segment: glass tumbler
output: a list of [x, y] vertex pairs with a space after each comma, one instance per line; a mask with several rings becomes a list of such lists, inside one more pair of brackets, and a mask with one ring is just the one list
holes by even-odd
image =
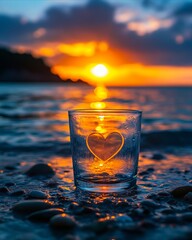
[[93, 192], [104, 192], [109, 193], [126, 191], [128, 189], [133, 188], [136, 184], [138, 163], [138, 159], [140, 143], [141, 121], [142, 112], [137, 110], [115, 109], [100, 110], [78, 109], [69, 111], [69, 120], [72, 156], [74, 175], [74, 182], [77, 189]]

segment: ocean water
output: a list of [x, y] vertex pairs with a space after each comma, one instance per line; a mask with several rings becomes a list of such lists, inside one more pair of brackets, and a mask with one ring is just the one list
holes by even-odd
[[[0, 216], [2, 220], [0, 226], [0, 239], [37, 239], [41, 238], [50, 240], [61, 239], [65, 233], [50, 230], [49, 224], [33, 224], [18, 216], [13, 216], [12, 207], [19, 202], [27, 199], [29, 192], [35, 190], [48, 194], [48, 198], [56, 207], [60, 207], [70, 216], [75, 217], [79, 225], [70, 233], [72, 237], [77, 235], [81, 239], [98, 238], [96, 234], [103, 239], [125, 239], [129, 236], [139, 239], [188, 239], [191, 234], [191, 225], [183, 219], [191, 211], [189, 202], [175, 199], [168, 193], [179, 186], [191, 185], [192, 160], [192, 88], [110, 88], [99, 93], [92, 87], [70, 87], [55, 85], [29, 85], [10, 84], [8, 85], [0, 85], [0, 186], [8, 186], [9, 192], [1, 194], [0, 201]], [[107, 196], [103, 194], [82, 194], [75, 190], [73, 178], [67, 110], [74, 108], [89, 108], [93, 106], [111, 108], [125, 108], [138, 109], [143, 111], [141, 147], [136, 191], [132, 193]], [[31, 177], [26, 174], [29, 169], [39, 163], [49, 164], [56, 173], [51, 179], [47, 176]], [[94, 232], [98, 221], [105, 221], [106, 232]], [[156, 207], [151, 209], [149, 214], [143, 205], [149, 198]], [[130, 232], [127, 228], [127, 215], [132, 217]], [[149, 221], [149, 225], [141, 225], [145, 220]], [[81, 212], [86, 206], [91, 207], [91, 212], [86, 209]], [[151, 228], [150, 222], [155, 223], [155, 227]], [[163, 210], [171, 210], [167, 215]], [[74, 211], [80, 209], [79, 213]]]
[[33, 152], [47, 150], [55, 153], [64, 152], [70, 155], [68, 117], [67, 110], [75, 108], [88, 108], [93, 107], [95, 103], [102, 102], [106, 108], [123, 108], [138, 109], [143, 112], [142, 128], [143, 138], [142, 147], [151, 148], [160, 146], [165, 147], [169, 145], [182, 146], [191, 146], [192, 136], [191, 132], [192, 126], [192, 87], [168, 88], [160, 88], [156, 87], [150, 88], [135, 88], [121, 87], [108, 88], [105, 99], [101, 101], [95, 93], [93, 87], [69, 87], [58, 85], [42, 85], [0, 84], [0, 141], [1, 151], [6, 152], [10, 151], [19, 153], [21, 151]]

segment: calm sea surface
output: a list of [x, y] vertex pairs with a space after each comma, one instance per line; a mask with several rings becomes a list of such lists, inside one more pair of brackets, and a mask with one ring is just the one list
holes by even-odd
[[[10, 84], [8, 85], [0, 85], [0, 145], [5, 149], [14, 149], [18, 151], [23, 148], [32, 149], [51, 147], [61, 145], [68, 145], [69, 139], [68, 119], [67, 110], [74, 108], [89, 108], [101, 100], [96, 96], [92, 87], [69, 87], [57, 85], [30, 85]], [[150, 134], [154, 132], [163, 131], [190, 131], [192, 128], [192, 88], [188, 87], [184, 88], [125, 88], [109, 88], [107, 94], [107, 98], [102, 101], [106, 106], [106, 108], [123, 108], [138, 109], [143, 111], [142, 131], [146, 134]]]

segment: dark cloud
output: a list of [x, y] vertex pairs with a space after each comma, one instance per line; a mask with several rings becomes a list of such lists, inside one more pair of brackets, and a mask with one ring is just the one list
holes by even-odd
[[[13, 17], [0, 15], [0, 43], [6, 43], [10, 45], [17, 43], [32, 45], [39, 43], [43, 44], [47, 42], [74, 43], [84, 41], [108, 41], [111, 51], [118, 52], [124, 63], [135, 62], [140, 62], [144, 64], [159, 65], [192, 65], [192, 60], [191, 56], [192, 50], [192, 46], [191, 42], [192, 36], [190, 32], [191, 27], [190, 23], [186, 23], [186, 21], [176, 20], [174, 25], [167, 29], [160, 29], [142, 36], [138, 36], [135, 32], [127, 30], [126, 24], [121, 24], [114, 22], [114, 17], [115, 7], [104, 1], [100, 0], [91, 0], [87, 5], [83, 6], [74, 7], [67, 11], [65, 8], [57, 7], [53, 7], [47, 10], [44, 16], [36, 22], [22, 22], [21, 17]], [[187, 30], [189, 34], [182, 44], [176, 43], [175, 38], [178, 34], [182, 34], [186, 32]], [[45, 34], [38, 38], [34, 38], [34, 31], [43, 27], [46, 31]]]
[[192, 2], [189, 2], [185, 3], [176, 9], [173, 14], [175, 15], [173, 16], [178, 16], [187, 17], [185, 16], [190, 17], [192, 17]]

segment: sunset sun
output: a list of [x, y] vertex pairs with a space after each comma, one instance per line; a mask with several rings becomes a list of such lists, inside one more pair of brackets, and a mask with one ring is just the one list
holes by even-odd
[[106, 66], [102, 64], [98, 64], [92, 68], [91, 71], [92, 74], [97, 77], [104, 77], [108, 74], [108, 70]]

